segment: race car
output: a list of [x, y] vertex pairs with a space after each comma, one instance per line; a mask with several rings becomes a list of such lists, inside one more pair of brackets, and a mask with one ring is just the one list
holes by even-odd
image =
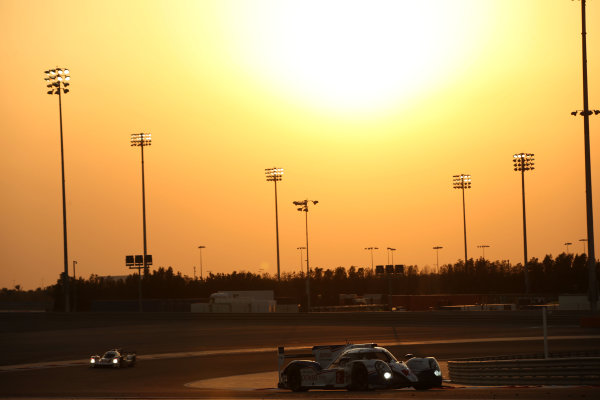
[[103, 356], [96, 355], [90, 356], [90, 367], [94, 368], [99, 367], [109, 367], [114, 368], [129, 367], [133, 367], [136, 362], [136, 352], [126, 352], [121, 349], [112, 349], [105, 352]]
[[[405, 362], [399, 361], [386, 349], [370, 342], [370, 344], [356, 344], [317, 346], [312, 347], [312, 354], [305, 354], [285, 355], [283, 346], [278, 348], [279, 379], [278, 387], [296, 392], [306, 391], [310, 389], [344, 389], [356, 391], [361, 391], [375, 389], [388, 389], [412, 387], [418, 390], [423, 390], [442, 386], [442, 373], [439, 365], [434, 357], [411, 357]], [[297, 358], [300, 357], [314, 357], [316, 361], [308, 360], [294, 360], [290, 362], [283, 368], [286, 358]]]

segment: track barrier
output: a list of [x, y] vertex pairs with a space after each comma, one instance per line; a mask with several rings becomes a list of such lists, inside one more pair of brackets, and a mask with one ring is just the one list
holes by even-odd
[[563, 354], [565, 355], [553, 354], [547, 359], [542, 355], [505, 356], [499, 357], [489, 357], [448, 361], [448, 368], [450, 379], [453, 383], [476, 385], [600, 385], [600, 354], [596, 351], [587, 353]]

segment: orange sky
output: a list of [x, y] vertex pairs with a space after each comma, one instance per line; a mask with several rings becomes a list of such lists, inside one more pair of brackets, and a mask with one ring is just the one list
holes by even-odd
[[[582, 117], [571, 117], [570, 111], [582, 108], [580, 3], [566, 0], [344, 1], [64, 1], [58, 4], [36, 1], [0, 0], [0, 71], [5, 78], [0, 99], [0, 164], [3, 194], [0, 198], [0, 288], [19, 284], [27, 289], [54, 283], [63, 267], [58, 100], [46, 94], [43, 71], [59, 65], [71, 69], [71, 92], [63, 98], [64, 139], [67, 194], [69, 264], [76, 259], [78, 275], [125, 275], [124, 255], [142, 253], [141, 179], [139, 149], [128, 146], [131, 133], [152, 132], [153, 145], [145, 150], [148, 248], [156, 267], [165, 265], [190, 276], [199, 264], [198, 245], [204, 245], [204, 272], [260, 271], [276, 273], [273, 183], [266, 183], [263, 169], [275, 166], [286, 169], [278, 191], [282, 273], [300, 270], [299, 246], [304, 246], [304, 217], [291, 202], [308, 198], [320, 201], [309, 213], [311, 267], [371, 266], [367, 246], [395, 247], [394, 262], [432, 267], [435, 263], [434, 245], [440, 245], [440, 264], [464, 258], [461, 194], [452, 188], [452, 174], [471, 173], [474, 185], [466, 194], [469, 257], [482, 256], [476, 245], [487, 244], [486, 258], [522, 262], [522, 228], [520, 175], [512, 170], [512, 154], [522, 152], [536, 153], [536, 170], [526, 175], [529, 256], [557, 255], [572, 241], [571, 251], [581, 252], [586, 234]], [[600, 3], [588, 1], [588, 58], [591, 108], [600, 108]], [[595, 231], [600, 236], [600, 162], [597, 135], [600, 117], [591, 117]], [[386, 251], [375, 252], [375, 264], [386, 264]]]

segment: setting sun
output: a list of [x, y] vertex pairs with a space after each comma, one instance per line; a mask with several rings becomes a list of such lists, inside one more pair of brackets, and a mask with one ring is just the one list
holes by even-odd
[[491, 17], [494, 4], [487, 2], [454, 3], [445, 1], [422, 2], [378, 1], [336, 1], [271, 2], [246, 2], [242, 10], [237, 3], [235, 8], [236, 24], [228, 36], [233, 53], [237, 52], [242, 65], [246, 67], [269, 88], [306, 105], [325, 108], [330, 111], [379, 112], [388, 108], [394, 103], [400, 103], [428, 93], [456, 78], [465, 62], [486, 40], [492, 25], [480, 22]]

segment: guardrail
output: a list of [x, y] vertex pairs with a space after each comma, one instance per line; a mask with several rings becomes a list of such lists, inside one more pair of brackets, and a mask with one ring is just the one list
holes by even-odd
[[463, 384], [488, 385], [600, 385], [600, 357], [573, 357], [535, 358], [536, 354], [531, 358], [519, 358], [519, 356], [508, 356], [504, 357], [472, 359], [448, 361], [448, 368], [451, 382]]

